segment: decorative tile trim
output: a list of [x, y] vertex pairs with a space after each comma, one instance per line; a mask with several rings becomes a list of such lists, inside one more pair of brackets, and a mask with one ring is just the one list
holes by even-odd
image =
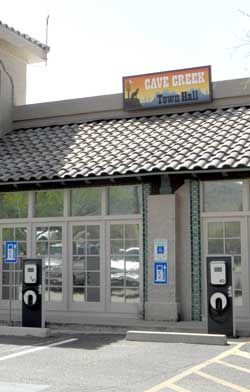
[[201, 283], [202, 279], [201, 274], [201, 243], [200, 220], [200, 185], [199, 181], [195, 180], [190, 180], [190, 221], [191, 243], [191, 262], [192, 284], [192, 320], [201, 321], [202, 317], [202, 292]]
[[151, 187], [150, 184], [143, 184], [142, 191], [142, 204], [143, 214], [142, 212], [143, 220], [143, 304], [148, 301], [148, 195], [149, 197], [151, 191]]

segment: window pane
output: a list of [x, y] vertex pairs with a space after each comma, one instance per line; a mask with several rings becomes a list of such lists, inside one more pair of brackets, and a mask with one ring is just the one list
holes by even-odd
[[228, 238], [236, 237], [240, 238], [240, 222], [226, 222], [225, 225], [225, 237]]
[[56, 286], [58, 287], [50, 287], [49, 293], [50, 295], [50, 301], [62, 301], [62, 287]]
[[50, 254], [51, 255], [55, 257], [60, 258], [62, 255], [62, 243], [60, 242], [50, 242], [49, 250]]
[[3, 228], [3, 241], [14, 241], [14, 229], [12, 228]]
[[88, 241], [87, 246], [87, 254], [90, 255], [99, 255], [100, 251], [100, 245], [98, 241]]
[[100, 270], [100, 260], [99, 256], [88, 256], [87, 259], [87, 270], [89, 271]]
[[138, 303], [139, 301], [139, 288], [126, 288], [126, 303]]
[[139, 214], [141, 211], [141, 186], [115, 186], [109, 188], [108, 193], [108, 208], [109, 214], [113, 215], [132, 214]]
[[36, 254], [37, 256], [41, 256], [48, 255], [48, 243], [46, 242], [37, 242], [36, 245]]
[[100, 230], [99, 226], [95, 225], [89, 225], [91, 226], [87, 226], [87, 239], [91, 240], [94, 239], [99, 239], [100, 237]]
[[110, 228], [110, 238], [113, 239], [123, 239], [124, 237], [124, 225], [120, 224], [112, 224]]
[[16, 241], [26, 241], [27, 235], [27, 229], [23, 227], [19, 227], [21, 228], [16, 228], [15, 231], [15, 236]]
[[90, 286], [100, 286], [100, 272], [87, 272], [87, 285]]
[[210, 222], [212, 223], [208, 223], [208, 237], [211, 238], [222, 238], [223, 236], [223, 223], [219, 222]]
[[35, 216], [38, 217], [54, 217], [63, 216], [63, 210], [64, 192], [62, 191], [41, 191], [35, 193]]
[[0, 218], [26, 218], [28, 215], [28, 193], [26, 192], [17, 192], [13, 193], [6, 193], [0, 194]]
[[241, 256], [234, 256], [234, 264], [235, 272], [241, 272]]
[[211, 254], [223, 254], [224, 252], [223, 239], [209, 239], [208, 242], [208, 253]]
[[73, 301], [76, 302], [83, 302], [85, 299], [85, 288], [83, 287], [73, 287]]
[[111, 254], [114, 254], [119, 255], [119, 254], [123, 255], [124, 253], [124, 241], [122, 240], [111, 240]]
[[48, 241], [49, 235], [49, 231], [48, 227], [37, 227], [36, 230], [36, 239], [39, 241]]
[[71, 191], [71, 216], [101, 215], [101, 204], [102, 188], [85, 188], [83, 189], [77, 189]]
[[204, 182], [204, 210], [208, 212], [223, 211], [242, 211], [243, 208], [242, 203], [242, 181], [228, 181], [214, 182]]
[[128, 239], [139, 239], [139, 225], [137, 224], [126, 224], [125, 227], [125, 238]]
[[240, 254], [241, 252], [241, 243], [240, 239], [225, 239], [225, 250], [226, 254]]
[[54, 227], [50, 227], [50, 232], [49, 236], [50, 240], [62, 240], [62, 227], [56, 226]]
[[113, 302], [124, 303], [125, 301], [125, 292], [124, 288], [111, 288], [111, 301]]
[[87, 301], [90, 302], [99, 302], [100, 300], [100, 289], [98, 288], [87, 288]]
[[78, 269], [83, 270], [84, 270], [85, 262], [85, 257], [79, 256], [73, 256], [73, 269], [80, 270]]
[[73, 285], [76, 286], [85, 286], [85, 272], [83, 271], [74, 271], [73, 274]]

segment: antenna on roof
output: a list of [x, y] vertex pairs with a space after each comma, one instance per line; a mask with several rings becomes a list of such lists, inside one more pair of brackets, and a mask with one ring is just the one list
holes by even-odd
[[[46, 18], [46, 46], [48, 46], [48, 32], [49, 18], [49, 13]], [[46, 57], [46, 67], [47, 65], [47, 55]]]

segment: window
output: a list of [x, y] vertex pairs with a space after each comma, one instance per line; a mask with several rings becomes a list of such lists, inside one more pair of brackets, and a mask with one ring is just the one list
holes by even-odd
[[108, 189], [108, 213], [111, 215], [135, 214], [140, 214], [141, 210], [142, 199], [141, 194], [141, 186], [115, 186]]
[[38, 217], [58, 217], [63, 216], [64, 210], [64, 191], [41, 191], [35, 193], [35, 216]]
[[86, 216], [101, 215], [101, 206], [102, 188], [84, 188], [82, 189], [71, 190], [71, 216]]
[[11, 192], [7, 193], [4, 193], [0, 194], [0, 219], [17, 218], [26, 218], [28, 215], [28, 192], [16, 192], [12, 193]]
[[111, 280], [111, 302], [128, 303], [139, 302], [139, 280], [140, 276], [139, 271], [139, 224], [111, 224], [110, 229], [110, 252], [111, 256], [110, 258]]
[[63, 258], [62, 235], [62, 226], [43, 226], [41, 227], [36, 227], [36, 256], [44, 258], [45, 262], [45, 285], [46, 301], [62, 301], [62, 278]]
[[100, 229], [99, 225], [75, 225], [72, 229], [72, 261], [73, 259], [72, 268], [73, 300], [73, 302], [100, 302]]
[[242, 194], [243, 182], [241, 181], [213, 181], [209, 182], [204, 182], [204, 211], [206, 212], [241, 211], [243, 210]]
[[241, 248], [241, 231], [240, 222], [234, 221], [228, 222], [208, 222], [208, 255], [231, 255], [233, 260], [234, 266], [234, 271], [235, 287], [234, 292], [235, 298], [235, 302], [237, 306], [243, 306], [242, 287], [242, 271]]

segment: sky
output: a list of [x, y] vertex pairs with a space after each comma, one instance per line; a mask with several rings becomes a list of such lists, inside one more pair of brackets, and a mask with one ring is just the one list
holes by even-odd
[[46, 18], [49, 14], [48, 41], [50, 48], [47, 65], [43, 63], [29, 65], [27, 75], [27, 103], [33, 103], [118, 93], [122, 92], [122, 76], [135, 75], [208, 65], [212, 66], [212, 81], [249, 77], [250, 73], [250, 0], [153, 0], [7, 0], [1, 0], [1, 21], [18, 30], [44, 43], [46, 39]]

